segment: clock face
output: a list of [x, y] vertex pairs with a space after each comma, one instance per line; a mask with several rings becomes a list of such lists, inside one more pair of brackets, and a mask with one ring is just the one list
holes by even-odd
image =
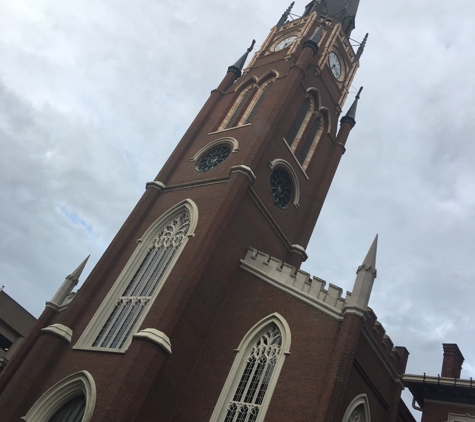
[[274, 47], [274, 51], [276, 52], [284, 49], [288, 47], [294, 42], [297, 37], [298, 36], [290, 36], [281, 41]]
[[330, 52], [329, 56], [329, 60], [328, 63], [333, 75], [336, 79], [340, 78], [340, 77], [342, 73], [341, 65], [339, 57], [333, 52]]

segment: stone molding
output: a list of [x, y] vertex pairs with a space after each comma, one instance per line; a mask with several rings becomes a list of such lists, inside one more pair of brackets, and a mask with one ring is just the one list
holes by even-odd
[[241, 262], [241, 268], [268, 283], [294, 296], [308, 304], [320, 310], [326, 314], [338, 320], [343, 320], [343, 310], [345, 303], [345, 299], [341, 297], [342, 289], [330, 283], [327, 290], [324, 287], [326, 283], [325, 281], [316, 277], [310, 278], [309, 274], [268, 255], [258, 251], [253, 248], [249, 248], [245, 258]]
[[73, 331], [68, 327], [62, 324], [57, 323], [59, 324], [54, 324], [42, 329], [41, 331], [46, 333], [50, 333], [55, 335], [61, 338], [67, 342], [70, 343], [72, 339]]
[[96, 400], [96, 386], [93, 378], [88, 371], [81, 371], [65, 378], [54, 385], [42, 395], [30, 409], [28, 413], [20, 419], [29, 422], [43, 422], [49, 420], [54, 414], [60, 408], [70, 400], [81, 394], [85, 395], [86, 403], [85, 410], [81, 422], [88, 422], [91, 418], [94, 411]]
[[288, 250], [295, 253], [299, 254], [303, 260], [303, 261], [307, 261], [308, 256], [304, 248], [300, 245], [296, 244], [292, 244], [287, 237], [282, 229], [265, 206], [263, 202], [252, 187], [248, 187], [248, 192], [255, 203], [261, 212], [268, 221], [273, 229], [282, 241]]
[[146, 339], [158, 345], [169, 355], [173, 354], [172, 353], [170, 340], [168, 336], [162, 332], [156, 329], [152, 328], [146, 328], [134, 334], [133, 338], [139, 338]]

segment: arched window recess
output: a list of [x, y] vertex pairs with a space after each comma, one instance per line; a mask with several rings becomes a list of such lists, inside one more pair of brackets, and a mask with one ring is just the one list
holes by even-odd
[[213, 413], [210, 422], [259, 422], [263, 421], [280, 373], [286, 355], [290, 354], [290, 348], [291, 338], [289, 326], [283, 317], [276, 312], [259, 321], [244, 337], [236, 350], [237, 354]]
[[366, 394], [361, 394], [354, 398], [347, 408], [343, 418], [343, 422], [371, 422], [369, 403], [368, 399]]
[[292, 151], [303, 170], [307, 168], [313, 155], [319, 140], [323, 132], [329, 129], [328, 109], [321, 108], [320, 92], [314, 88], [310, 88], [307, 92], [306, 98], [301, 105], [284, 139]]
[[82, 371], [71, 375], [58, 382], [48, 390], [39, 398], [26, 415], [20, 418], [27, 422], [88, 422], [91, 418], [94, 411], [96, 400], [96, 388], [94, 380], [90, 373], [86, 371]]
[[101, 351], [125, 353], [132, 340], [132, 336], [136, 333], [184, 248], [189, 238], [193, 237], [198, 218], [198, 210], [196, 205], [191, 199], [186, 199], [166, 212], [152, 224], [138, 241], [138, 245], [101, 305], [78, 341], [74, 348]]
[[210, 142], [195, 153], [189, 160], [193, 162], [196, 161], [201, 157], [207, 152], [212, 149], [216, 146], [223, 144], [227, 144], [230, 148], [232, 153], [239, 152], [239, 145], [238, 141], [234, 138], [230, 137], [225, 137]]
[[253, 76], [239, 87], [236, 90], [239, 94], [220, 125], [218, 131], [251, 124], [260, 107], [268, 93], [274, 80], [278, 77], [278, 72], [271, 70], [257, 80], [257, 78]]

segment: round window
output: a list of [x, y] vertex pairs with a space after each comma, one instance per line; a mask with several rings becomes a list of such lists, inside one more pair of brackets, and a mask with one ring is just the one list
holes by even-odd
[[228, 157], [231, 152], [231, 148], [226, 145], [220, 145], [207, 152], [201, 159], [196, 167], [196, 170], [202, 172], [206, 172], [214, 168], [224, 161]]
[[277, 168], [271, 175], [270, 184], [270, 188], [272, 197], [275, 204], [281, 208], [286, 209], [291, 199], [292, 195], [292, 185], [291, 178], [285, 170], [281, 168]]

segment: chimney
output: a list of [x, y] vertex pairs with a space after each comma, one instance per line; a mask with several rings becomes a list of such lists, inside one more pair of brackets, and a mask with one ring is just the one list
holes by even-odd
[[441, 377], [460, 378], [462, 365], [464, 360], [464, 358], [457, 344], [443, 344], [444, 354]]

